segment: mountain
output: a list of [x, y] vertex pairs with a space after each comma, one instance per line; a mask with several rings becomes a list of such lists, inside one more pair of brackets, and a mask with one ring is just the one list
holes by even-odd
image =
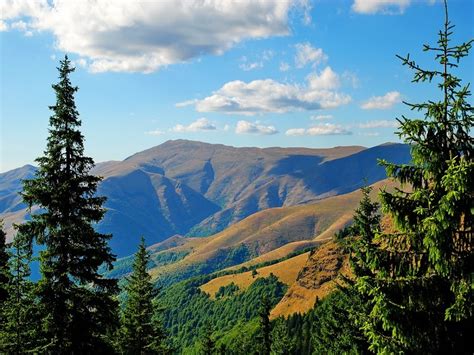
[[[331, 197], [303, 205], [267, 209], [256, 213], [236, 223], [225, 230], [209, 237], [196, 238], [175, 236], [150, 247], [152, 261], [149, 272], [163, 287], [194, 276], [214, 273], [221, 270], [226, 273], [249, 269], [258, 265], [266, 265], [285, 258], [289, 255], [304, 251], [331, 240], [336, 232], [351, 223], [353, 214], [358, 205], [362, 195], [360, 189], [350, 193]], [[114, 271], [109, 275], [118, 277], [129, 272], [133, 258], [131, 256], [117, 261]], [[394, 184], [386, 179], [373, 185], [372, 197], [376, 198], [378, 191], [382, 188], [392, 189]]]
[[[240, 148], [183, 140], [167, 141], [158, 146], [133, 155], [124, 160], [99, 163], [91, 172], [104, 178], [97, 192], [108, 197], [105, 207], [109, 210], [104, 219], [98, 226], [99, 231], [113, 234], [112, 249], [119, 257], [133, 253], [141, 235], [145, 236], [149, 244], [157, 243], [175, 234], [198, 237], [211, 236], [255, 213], [269, 208], [295, 206], [356, 190], [366, 181], [370, 184], [385, 178], [384, 169], [377, 164], [377, 159], [381, 158], [398, 163], [407, 163], [410, 159], [408, 146], [400, 144], [387, 144], [371, 148], [355, 146], [324, 149], [294, 148]], [[20, 222], [28, 216], [18, 194], [21, 190], [21, 179], [32, 177], [35, 167], [26, 166], [0, 175], [0, 217], [4, 219], [11, 239], [12, 233], [11, 224]]]

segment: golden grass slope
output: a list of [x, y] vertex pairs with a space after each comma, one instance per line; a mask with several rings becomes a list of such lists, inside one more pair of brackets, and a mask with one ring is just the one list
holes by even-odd
[[272, 319], [281, 316], [286, 317], [295, 313], [305, 313], [313, 308], [317, 298], [321, 299], [328, 295], [336, 285], [338, 274], [348, 272], [348, 262], [341, 249], [334, 241], [330, 241], [321, 246], [317, 251], [308, 258], [306, 263], [301, 269], [297, 279], [291, 286], [283, 298], [275, 307], [271, 312], [270, 316]]
[[238, 286], [241, 290], [245, 290], [254, 282], [259, 278], [265, 278], [273, 274], [282, 282], [290, 286], [292, 284], [296, 281], [298, 274], [304, 265], [305, 265], [309, 255], [309, 252], [307, 252], [272, 265], [256, 269], [257, 273], [254, 278], [252, 275], [252, 271], [249, 271], [237, 274], [223, 276], [213, 279], [199, 288], [203, 291], [208, 294], [213, 298], [220, 287], [229, 285], [229, 284], [233, 283]]
[[[244, 244], [258, 256], [256, 258], [234, 267], [238, 268], [281, 258], [296, 250], [300, 250], [330, 240], [338, 230], [349, 224], [362, 196], [361, 192], [358, 190], [347, 194], [331, 197], [305, 205], [267, 209], [254, 214], [235, 224], [223, 231], [207, 238], [191, 238], [180, 247], [191, 251], [185, 258], [173, 264], [152, 269], [151, 273], [154, 278], [210, 260], [220, 251], [235, 247]], [[386, 186], [390, 189], [394, 185], [386, 179], [373, 185], [373, 195], [374, 199], [381, 187]]]

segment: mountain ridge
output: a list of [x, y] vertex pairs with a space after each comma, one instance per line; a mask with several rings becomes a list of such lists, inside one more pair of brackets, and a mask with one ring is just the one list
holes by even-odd
[[[91, 172], [104, 178], [98, 189], [98, 193], [108, 198], [105, 206], [108, 210], [103, 221], [97, 226], [101, 232], [113, 234], [112, 245], [113, 251], [119, 256], [132, 254], [141, 235], [145, 235], [150, 245], [176, 234], [202, 237], [214, 234], [259, 211], [269, 208], [304, 204], [357, 189], [367, 182], [371, 184], [386, 177], [383, 168], [377, 165], [377, 158], [404, 163], [409, 162], [409, 147], [402, 144], [392, 143], [370, 148], [355, 146], [317, 149], [300, 147], [289, 148], [275, 147], [264, 148], [248, 147], [237, 147], [184, 140], [172, 140], [129, 156], [124, 161], [109, 161], [98, 163]], [[18, 194], [21, 190], [21, 179], [33, 177], [34, 167], [27, 165], [0, 175], [0, 218], [4, 218], [10, 240], [13, 232], [12, 225], [28, 218], [26, 208]]]

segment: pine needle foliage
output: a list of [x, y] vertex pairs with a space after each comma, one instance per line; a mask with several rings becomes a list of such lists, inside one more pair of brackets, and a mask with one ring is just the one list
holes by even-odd
[[127, 283], [124, 288], [125, 292], [125, 302], [121, 316], [120, 345], [122, 353], [127, 354], [162, 354], [167, 352], [164, 342], [165, 337], [160, 318], [160, 311], [155, 301], [157, 295], [157, 291], [154, 287], [147, 269], [150, 257], [148, 252], [145, 247], [145, 241], [143, 237], [135, 255], [132, 274], [126, 280]]
[[20, 234], [17, 234], [10, 246], [8, 250], [8, 255], [9, 281], [6, 287], [8, 295], [2, 305], [1, 313], [3, 321], [0, 328], [0, 353], [13, 354], [21, 354], [29, 352], [37, 352], [39, 341], [39, 317], [38, 306], [35, 295], [35, 285], [30, 279], [30, 264], [32, 261], [32, 248], [29, 240]]
[[258, 353], [261, 355], [268, 355], [271, 353], [272, 337], [271, 339], [272, 331], [272, 326], [269, 318], [271, 309], [271, 304], [268, 298], [265, 295], [261, 300], [259, 312], [259, 331], [258, 335], [256, 339], [258, 343]]
[[404, 65], [414, 71], [414, 82], [436, 83], [441, 92], [441, 98], [420, 103], [406, 103], [414, 112], [423, 113], [423, 118], [410, 119], [402, 115], [398, 135], [411, 146], [412, 164], [400, 165], [382, 161], [389, 176], [401, 183], [401, 187], [392, 192], [382, 190], [381, 195], [382, 211], [393, 218], [395, 232], [384, 232], [373, 230], [374, 235], [367, 239], [363, 254], [357, 256], [356, 286], [360, 293], [368, 299], [368, 312], [361, 320], [361, 328], [369, 340], [370, 350], [379, 353], [473, 353], [473, 342], [469, 337], [473, 330], [474, 271], [473, 236], [474, 152], [471, 131], [474, 118], [473, 109], [469, 102], [470, 90], [454, 73], [462, 58], [467, 56], [474, 40], [457, 45], [450, 44], [454, 26], [449, 22], [447, 5], [445, 1], [445, 22], [436, 46], [424, 45], [424, 51], [433, 52], [440, 69], [425, 69], [409, 57], [399, 57]]
[[214, 330], [210, 322], [206, 322], [206, 324], [204, 328], [203, 335], [201, 341], [201, 354], [204, 355], [212, 355], [216, 353], [216, 344], [214, 339], [213, 338], [213, 334]]
[[92, 158], [84, 156], [84, 138], [80, 131], [81, 122], [75, 103], [75, 94], [78, 89], [71, 84], [70, 75], [74, 70], [67, 56], [60, 62], [59, 73], [59, 82], [52, 86], [56, 95], [56, 104], [50, 107], [52, 114], [49, 121], [49, 133], [46, 149], [43, 156], [37, 159], [38, 169], [34, 178], [24, 181], [22, 194], [24, 202], [31, 208], [37, 206], [40, 212], [32, 214], [32, 219], [19, 226], [19, 233], [41, 246], [40, 259], [41, 278], [36, 288], [42, 312], [43, 347], [41, 351], [59, 354], [73, 354], [105, 351], [107, 344], [105, 338], [108, 331], [116, 322], [116, 304], [113, 297], [117, 290], [116, 281], [102, 277], [98, 270], [104, 264], [110, 267], [115, 259], [107, 243], [111, 236], [95, 232], [94, 225], [101, 220], [105, 212], [103, 205], [105, 198], [96, 196], [97, 186], [101, 178], [91, 175], [90, 171], [94, 165]]
[[[9, 256], [7, 251], [6, 234], [3, 229], [3, 221], [0, 220], [0, 310], [2, 307], [3, 303], [7, 300], [8, 296], [8, 292], [7, 288], [9, 283], [10, 276], [8, 264]], [[1, 311], [0, 312], [0, 325], [2, 324]]]

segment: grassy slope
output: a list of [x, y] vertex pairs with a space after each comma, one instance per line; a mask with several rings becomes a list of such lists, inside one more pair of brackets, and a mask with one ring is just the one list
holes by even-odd
[[[340, 252], [335, 244], [331, 242], [327, 243], [335, 233], [350, 222], [354, 210], [357, 206], [361, 197], [360, 190], [348, 194], [329, 198], [310, 205], [273, 209], [260, 212], [235, 225], [227, 230], [213, 237], [208, 238], [209, 243], [204, 243], [196, 249], [198, 253], [194, 258], [204, 257], [214, 248], [224, 245], [228, 246], [238, 242], [252, 240], [256, 238], [267, 238], [272, 239], [272, 235], [281, 235], [293, 221], [296, 225], [302, 222], [306, 216], [311, 215], [319, 221], [314, 224], [321, 224], [317, 229], [320, 233], [306, 239], [288, 243], [241, 264], [230, 267], [225, 270], [234, 270], [281, 258], [294, 251], [303, 249], [307, 247], [324, 244], [317, 252], [308, 259], [308, 253], [303, 254], [267, 267], [258, 269], [259, 274], [256, 278], [252, 278], [252, 271], [231, 275], [226, 275], [213, 279], [201, 287], [201, 290], [213, 296], [220, 287], [229, 285], [233, 282], [242, 289], [246, 289], [250, 285], [259, 277], [268, 276], [271, 272], [275, 275], [284, 283], [291, 286], [285, 296], [272, 312], [272, 317], [285, 316], [296, 312], [303, 313], [312, 308], [316, 299], [325, 297], [334, 287], [333, 279], [342, 267], [344, 271], [348, 268], [342, 261]], [[390, 190], [394, 185], [386, 180], [373, 185], [372, 197], [375, 198], [379, 189], [385, 186]], [[249, 231], [243, 239], [239, 239], [237, 231]], [[198, 252], [204, 250], [204, 255]], [[254, 233], [257, 228], [261, 229]]]
[[[192, 251], [183, 259], [173, 264], [151, 269], [152, 276], [156, 277], [212, 260], [218, 251], [227, 250], [245, 244], [254, 252], [255, 258], [236, 267], [255, 265], [262, 262], [278, 259], [294, 251], [329, 240], [339, 230], [350, 222], [353, 212], [357, 206], [361, 197], [361, 191], [355, 191], [350, 193], [324, 199], [312, 204], [306, 205], [268, 209], [257, 213], [213, 236], [198, 240], [194, 238], [190, 239], [189, 243], [185, 242], [180, 248], [187, 248]], [[384, 186], [392, 187], [393, 185], [386, 180], [373, 184], [373, 196], [375, 197], [378, 190]]]
[[309, 255], [309, 252], [308, 252], [283, 261], [276, 264], [256, 269], [258, 274], [254, 278], [251, 271], [235, 274], [227, 275], [213, 279], [200, 287], [202, 291], [208, 294], [213, 298], [220, 287], [233, 283], [238, 286], [241, 290], [245, 290], [259, 278], [264, 278], [270, 276], [270, 274], [274, 274], [281, 282], [290, 286], [296, 281], [298, 274], [303, 266], [305, 265]]

